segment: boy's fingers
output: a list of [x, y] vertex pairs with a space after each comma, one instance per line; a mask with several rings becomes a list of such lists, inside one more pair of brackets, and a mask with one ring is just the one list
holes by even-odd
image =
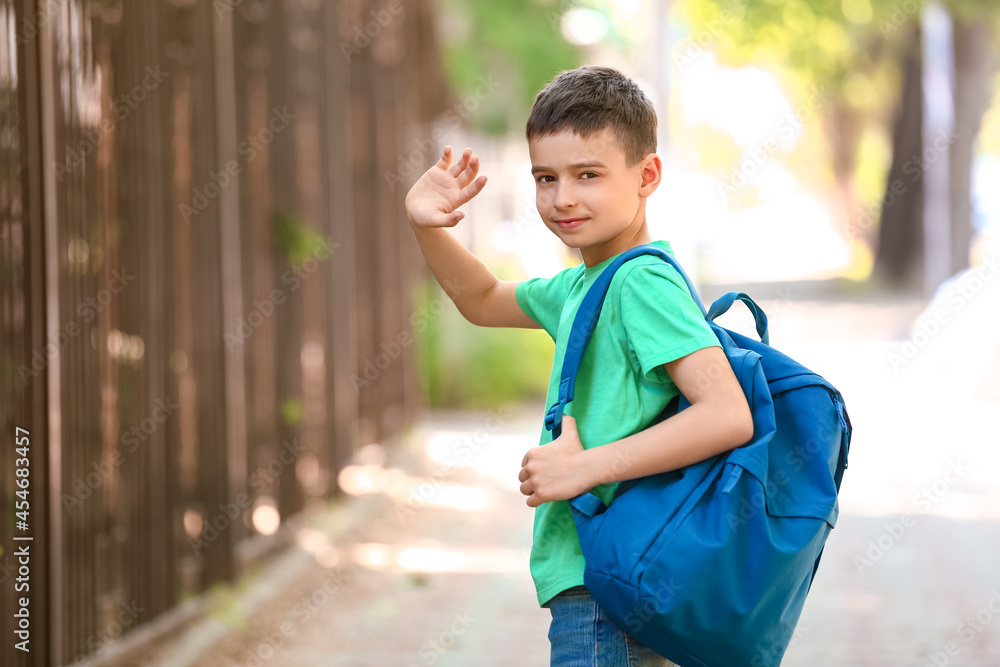
[[461, 156], [454, 156], [454, 152], [449, 156], [452, 158], [449, 163], [449, 167], [447, 168], [448, 174], [454, 177], [460, 172], [460, 166], [462, 158]]
[[466, 149], [455, 162], [451, 171], [454, 176], [458, 177], [467, 168], [471, 155], [471, 149]]
[[465, 189], [470, 183], [474, 182], [478, 174], [480, 164], [479, 163], [478, 157], [474, 157], [467, 167], [456, 177], [456, 181], [459, 187]]
[[452, 176], [458, 177], [467, 167], [472, 155], [472, 149], [467, 147], [461, 156], [449, 170]]
[[480, 176], [479, 178], [464, 187], [462, 191], [463, 198], [467, 201], [477, 195], [484, 187], [487, 181], [487, 176]]
[[464, 213], [455, 210], [454, 212], [445, 214], [444, 212], [434, 217], [434, 224], [443, 227], [450, 227], [455, 225], [464, 217]]
[[457, 176], [460, 182], [463, 181], [469, 181], [474, 179], [479, 170], [480, 162], [478, 156], [472, 156], [462, 170]]
[[568, 428], [575, 432], [577, 431], [577, 426], [575, 418], [569, 415], [564, 414], [562, 422], [563, 431]]
[[441, 157], [438, 162], [436, 166], [442, 169], [448, 169], [451, 163], [452, 155], [451, 156], [452, 150], [451, 146], [445, 146]]
[[433, 227], [452, 227], [465, 216], [463, 213], [456, 211], [450, 213], [440, 212], [440, 211], [430, 215], [424, 226]]

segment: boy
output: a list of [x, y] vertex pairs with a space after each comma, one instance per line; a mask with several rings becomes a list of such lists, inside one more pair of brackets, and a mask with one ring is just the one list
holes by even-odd
[[[540, 605], [551, 611], [551, 665], [670, 665], [608, 619], [584, 587], [584, 562], [568, 500], [589, 490], [609, 504], [619, 482], [683, 467], [746, 443], [754, 434], [748, 404], [725, 356], [678, 273], [659, 258], [648, 256], [629, 260], [615, 275], [579, 371], [574, 400], [567, 407], [560, 438], [551, 441], [551, 432], [543, 429], [540, 444], [525, 455], [519, 477], [528, 506], [536, 508], [530, 567]], [[445, 147], [441, 159], [414, 184], [406, 198], [406, 211], [417, 241], [435, 277], [469, 321], [480, 326], [544, 328], [557, 343], [546, 405], [556, 401], [563, 357], [575, 312], [590, 285], [615, 256], [633, 247], [654, 242], [647, 229], [644, 204], [660, 183], [662, 166], [656, 150], [656, 111], [634, 82], [610, 67], [589, 66], [561, 73], [537, 95], [526, 128], [538, 211], [545, 225], [568, 246], [579, 249], [584, 263], [548, 279], [533, 279], [518, 283], [501, 281], [444, 228], [456, 225], [465, 215], [457, 209], [481, 191], [488, 179], [478, 175], [480, 161], [468, 148], [453, 165], [451, 147]], [[689, 408], [650, 427], [677, 392], [692, 402]], [[654, 241], [669, 252], [669, 242]]]

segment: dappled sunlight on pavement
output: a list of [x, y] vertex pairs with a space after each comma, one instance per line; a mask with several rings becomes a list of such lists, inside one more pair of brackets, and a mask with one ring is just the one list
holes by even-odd
[[523, 572], [525, 563], [524, 553], [514, 549], [417, 546], [364, 543], [353, 548], [353, 560], [360, 565], [375, 570], [391, 570], [405, 572], [498, 573], [508, 572], [517, 573]]
[[[147, 664], [219, 667], [251, 666], [286, 667], [339, 665], [383, 667], [465, 666], [469, 665], [541, 667], [548, 664], [548, 612], [538, 607], [528, 569], [533, 513], [518, 490], [517, 474], [524, 451], [537, 444], [542, 405], [512, 410], [434, 414], [411, 433], [405, 446], [365, 447], [338, 480], [350, 498], [340, 512], [352, 512], [352, 504], [363, 502], [376, 509], [352, 531], [329, 531], [320, 526], [299, 529], [295, 547], [311, 555], [313, 562], [296, 582], [245, 620], [235, 621], [228, 636], [195, 661], [160, 661]], [[333, 591], [322, 585], [334, 575], [338, 578]]]

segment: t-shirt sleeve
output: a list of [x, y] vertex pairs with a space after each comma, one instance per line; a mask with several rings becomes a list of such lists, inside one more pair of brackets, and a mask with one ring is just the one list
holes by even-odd
[[515, 295], [518, 303], [524, 312], [537, 323], [555, 340], [563, 307], [568, 295], [569, 283], [566, 279], [568, 272], [564, 271], [551, 278], [535, 278], [520, 282], [515, 289]]
[[684, 280], [674, 268], [663, 262], [654, 264], [644, 263], [629, 268], [623, 280], [620, 293], [622, 318], [629, 345], [636, 357], [642, 374], [648, 381], [671, 382], [662, 365], [675, 360], [703, 348], [721, 345], [696, 304], [691, 298]]

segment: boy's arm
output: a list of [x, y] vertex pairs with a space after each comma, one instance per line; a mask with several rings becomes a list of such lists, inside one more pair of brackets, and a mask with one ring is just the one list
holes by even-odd
[[457, 209], [478, 194], [486, 184], [486, 176], [477, 177], [480, 162], [468, 147], [457, 162], [452, 166], [452, 149], [448, 145], [444, 150], [441, 159], [418, 179], [407, 194], [405, 202], [407, 216], [419, 246], [434, 276], [465, 318], [477, 326], [539, 328], [538, 324], [524, 313], [515, 297], [516, 282], [501, 281], [444, 227], [454, 227], [465, 215]]
[[563, 416], [561, 437], [551, 443], [529, 450], [523, 460], [520, 474], [521, 492], [528, 497], [527, 504], [533, 508], [545, 502], [570, 499], [602, 483], [624, 481], [677, 469], [706, 459], [744, 444], [753, 437], [753, 421], [745, 396], [722, 349], [718, 347], [707, 347], [664, 365], [680, 391], [691, 403], [690, 407], [658, 424], [618, 441], [583, 450], [573, 417]]

